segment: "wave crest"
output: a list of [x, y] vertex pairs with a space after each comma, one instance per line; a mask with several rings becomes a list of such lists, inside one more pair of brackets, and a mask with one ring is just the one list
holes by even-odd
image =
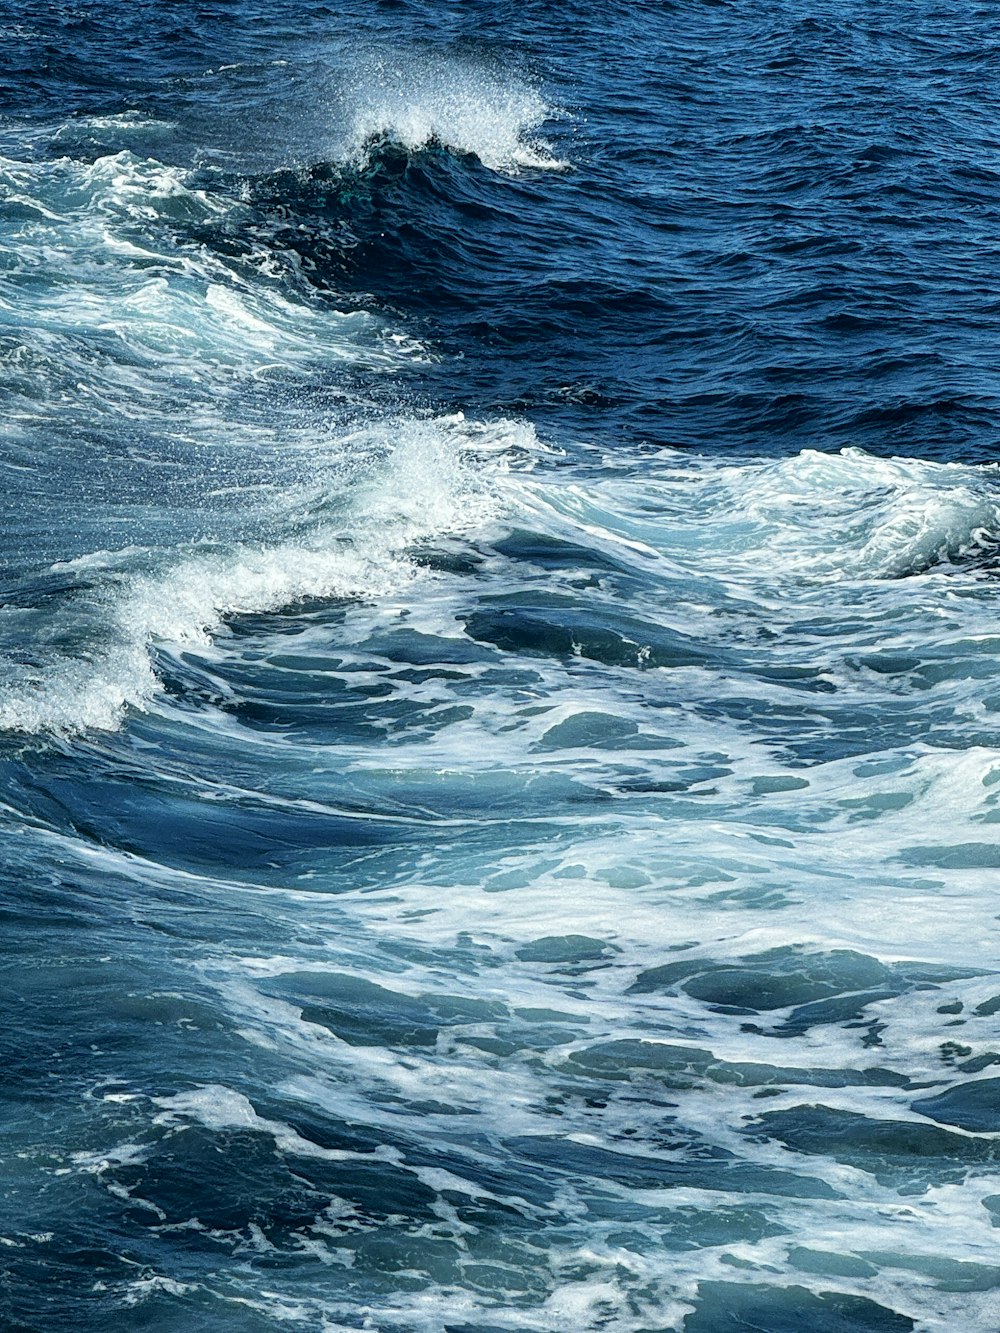
[[336, 158], [352, 165], [367, 165], [373, 145], [389, 139], [411, 152], [437, 145], [456, 153], [474, 156], [487, 168], [501, 173], [520, 169], [563, 170], [568, 164], [554, 156], [550, 145], [535, 132], [554, 114], [535, 88], [486, 68], [427, 56], [381, 56], [363, 63], [355, 70], [342, 95], [346, 126], [333, 152]]
[[62, 638], [81, 644], [75, 651], [61, 651], [36, 668], [6, 667], [7, 679], [0, 689], [0, 729], [24, 733], [67, 733], [120, 727], [128, 708], [146, 707], [161, 687], [152, 663], [154, 646], [206, 646], [232, 615], [273, 612], [308, 600], [326, 598], [377, 598], [398, 592], [421, 573], [408, 552], [414, 543], [473, 529], [487, 521], [499, 504], [498, 483], [508, 452], [533, 450], [533, 432], [511, 422], [469, 423], [459, 416], [423, 421], [412, 419], [381, 427], [377, 437], [352, 441], [358, 454], [369, 453], [369, 462], [352, 476], [322, 479], [284, 500], [285, 513], [272, 520], [286, 535], [266, 544], [234, 543], [222, 549], [191, 548], [156, 554], [146, 550], [98, 553], [59, 567], [85, 573], [87, 589], [61, 604]]
[[720, 464], [719, 459], [670, 452], [642, 463], [641, 488], [630, 470], [624, 478], [610, 477], [596, 490], [575, 485], [567, 494], [535, 488], [541, 503], [565, 511], [573, 527], [585, 522], [589, 533], [601, 533], [619, 554], [634, 551], [646, 567], [651, 556], [667, 562], [669, 570], [684, 577], [708, 575], [726, 582], [755, 587], [800, 583], [807, 589], [817, 584], [902, 578], [950, 565], [968, 566], [994, 560], [1000, 547], [1000, 472], [995, 465], [978, 466], [878, 457], [855, 448], [832, 453], [807, 450], [787, 458]]
[[995, 473], [974, 467], [895, 458], [881, 459], [856, 448], [833, 454], [805, 451], [794, 457], [750, 469], [723, 469], [724, 506], [734, 522], [781, 560], [781, 566], [790, 573], [823, 578], [898, 578], [995, 550], [1000, 534], [1000, 494]]

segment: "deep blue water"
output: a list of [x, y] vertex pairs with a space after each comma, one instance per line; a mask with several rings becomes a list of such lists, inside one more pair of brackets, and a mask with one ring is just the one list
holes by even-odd
[[1000, 941], [998, 937], [1000, 422], [1000, 33], [993, 10], [976, 4], [629, 3], [451, 0], [5, 3], [0, 11], [0, 571], [0, 1070], [0, 1329], [530, 1333], [993, 1332], [1000, 1326]]

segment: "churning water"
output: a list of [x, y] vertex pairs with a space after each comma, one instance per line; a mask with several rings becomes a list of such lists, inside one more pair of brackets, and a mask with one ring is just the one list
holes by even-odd
[[14, 1331], [541, 1333], [995, 1331], [1000, 1325], [1000, 908], [1000, 681], [998, 677], [1000, 122], [995, 14], [974, 4], [763, 3], [431, 2], [8, 0], [0, 13], [0, 379], [3, 407], [0, 627], [0, 1006], [0, 1327]]

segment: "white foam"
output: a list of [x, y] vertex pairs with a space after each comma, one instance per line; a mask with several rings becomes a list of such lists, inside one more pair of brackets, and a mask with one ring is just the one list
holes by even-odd
[[123, 1299], [125, 1307], [133, 1307], [161, 1294], [177, 1297], [181, 1297], [200, 1290], [199, 1284], [182, 1282], [161, 1274], [156, 1274], [138, 1279], [130, 1283], [125, 1291]]
[[533, 491], [542, 511], [561, 513], [593, 541], [612, 548], [617, 557], [641, 562], [644, 573], [652, 573], [650, 558], [692, 579], [712, 578], [769, 587], [786, 580], [824, 582], [896, 578], [979, 551], [1000, 539], [1000, 470], [994, 465], [981, 467], [872, 456], [857, 448], [831, 453], [806, 450], [788, 458], [727, 463], [671, 451], [642, 462], [641, 480], [630, 472], [598, 478], [596, 486], [572, 480]]
[[806, 451], [790, 459], [753, 468], [725, 469], [718, 483], [727, 496], [718, 509], [735, 508], [736, 521], [752, 525], [749, 535], [759, 534], [761, 547], [780, 557], [785, 569], [834, 578], [860, 577], [893, 578], [954, 559], [1000, 536], [1000, 475], [995, 470], [896, 458], [883, 460], [856, 448], [833, 454]]
[[[177, 241], [177, 223], [215, 226], [245, 206], [233, 199], [195, 186], [191, 172], [123, 151], [85, 164], [65, 158], [35, 164], [0, 158], [0, 189], [21, 204], [24, 215], [17, 221], [17, 266], [0, 274], [0, 310], [21, 311], [25, 282], [30, 285], [31, 321], [22, 334], [40, 366], [48, 363], [56, 381], [78, 365], [79, 391], [109, 397], [116, 410], [132, 413], [157, 390], [177, 393], [179, 381], [193, 394], [200, 383], [213, 388], [212, 400], [238, 376], [255, 376], [278, 367], [298, 373], [322, 362], [361, 362], [369, 366], [397, 366], [421, 351], [420, 347], [393, 340], [379, 319], [363, 311], [340, 312], [284, 295], [275, 283], [259, 281], [267, 256], [231, 262], [192, 240]], [[79, 336], [99, 339], [110, 354], [102, 357], [97, 374], [91, 358], [80, 358]], [[125, 355], [114, 357], [116, 339]]]
[[[260, 1116], [246, 1096], [223, 1085], [204, 1085], [173, 1096], [152, 1099], [161, 1110], [153, 1124], [175, 1124], [179, 1118], [197, 1122], [212, 1131], [246, 1129], [270, 1135], [279, 1151], [292, 1155], [339, 1162], [372, 1160], [373, 1154], [326, 1148], [302, 1137], [289, 1125]], [[391, 1151], [379, 1152], [379, 1160], [395, 1159]]]

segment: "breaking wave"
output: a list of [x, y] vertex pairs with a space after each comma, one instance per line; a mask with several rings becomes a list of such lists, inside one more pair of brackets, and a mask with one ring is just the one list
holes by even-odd
[[554, 114], [537, 89], [505, 72], [428, 55], [382, 55], [361, 60], [341, 96], [345, 124], [339, 139], [331, 148], [335, 160], [364, 165], [374, 144], [386, 139], [414, 152], [436, 145], [450, 151], [476, 157], [486, 168], [503, 173], [520, 169], [561, 170], [568, 164], [554, 156], [550, 145], [537, 132]]
[[[233, 543], [222, 549], [104, 552], [61, 564], [53, 573], [86, 575], [87, 592], [71, 596], [59, 607], [63, 639], [83, 640], [75, 653], [62, 652], [30, 670], [7, 663], [7, 678], [0, 688], [0, 728], [27, 733], [111, 729], [121, 725], [126, 709], [145, 706], [160, 689], [151, 654], [155, 644], [175, 649], [208, 644], [230, 616], [281, 610], [312, 599], [384, 597], [402, 591], [421, 571], [411, 558], [413, 543], [476, 529], [496, 513], [500, 500], [499, 484], [508, 450], [532, 450], [533, 433], [510, 422], [476, 425], [459, 416], [430, 421], [408, 420], [381, 427], [374, 438], [349, 440], [355, 454], [368, 452], [368, 464], [335, 474], [336, 482], [302, 487], [293, 495], [270, 499], [272, 525], [290, 529], [287, 539], [268, 544]], [[303, 525], [301, 515], [320, 515]]]

